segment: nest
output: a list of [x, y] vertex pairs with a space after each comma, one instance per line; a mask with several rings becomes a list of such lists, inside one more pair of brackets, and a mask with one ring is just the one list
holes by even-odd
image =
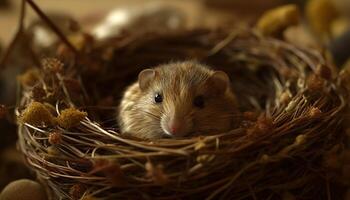
[[[347, 94], [332, 65], [317, 51], [294, 46], [281, 40], [264, 37], [250, 30], [205, 30], [200, 29], [170, 33], [157, 33], [137, 35], [128, 35], [101, 42], [86, 39], [78, 55], [59, 45], [51, 50], [58, 59], [50, 58], [43, 60], [42, 65], [21, 77], [21, 97], [17, 110], [19, 129], [19, 147], [25, 156], [28, 164], [51, 191], [53, 199], [196, 199], [281, 199], [293, 196], [297, 199], [317, 199], [338, 198], [340, 194], [331, 171], [332, 166], [331, 155], [343, 148], [344, 131], [342, 124]], [[231, 77], [233, 89], [239, 99], [242, 116], [239, 127], [224, 133], [177, 139], [164, 139], [148, 141], [125, 137], [118, 132], [115, 119], [115, 109], [125, 87], [133, 81], [142, 69], [168, 62], [193, 59], [224, 71]]]

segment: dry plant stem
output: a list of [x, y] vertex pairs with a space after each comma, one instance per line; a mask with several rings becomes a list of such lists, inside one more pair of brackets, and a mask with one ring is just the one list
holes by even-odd
[[67, 38], [61, 31], [41, 10], [32, 0], [25, 0], [32, 8], [40, 17], [43, 21], [44, 20], [47, 24], [55, 33], [70, 50], [72, 50], [75, 55], [79, 55], [79, 51], [69, 42]]

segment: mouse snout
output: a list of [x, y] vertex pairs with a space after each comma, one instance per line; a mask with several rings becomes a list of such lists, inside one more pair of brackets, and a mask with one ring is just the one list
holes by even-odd
[[168, 128], [169, 132], [173, 135], [180, 135], [185, 131], [184, 128], [184, 124], [183, 120], [177, 119], [170, 119], [168, 122]]
[[185, 118], [187, 117], [175, 116], [169, 116], [171, 117], [167, 117], [163, 122], [162, 127], [165, 133], [171, 136], [176, 137], [181, 137], [186, 135], [190, 132], [192, 125], [191, 120]]

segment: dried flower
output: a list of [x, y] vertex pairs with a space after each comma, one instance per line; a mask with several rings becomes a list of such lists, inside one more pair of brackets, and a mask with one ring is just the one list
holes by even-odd
[[59, 131], [55, 131], [50, 133], [49, 134], [48, 140], [50, 144], [55, 145], [60, 144], [62, 141], [62, 133]]
[[[309, 0], [306, 6], [306, 15], [308, 22], [313, 30], [314, 31], [323, 37], [329, 34], [330, 30], [330, 26], [332, 21], [337, 18], [339, 13], [333, 4], [331, 0]], [[326, 38], [322, 38], [320, 39], [324, 39]]]
[[80, 111], [74, 108], [69, 108], [64, 110], [63, 110], [59, 116], [57, 118], [57, 123], [62, 127], [68, 129], [78, 125], [87, 115], [87, 113], [85, 112]]
[[290, 4], [291, 5], [286, 5], [275, 8], [276, 9], [268, 10], [259, 20], [256, 26], [258, 29], [263, 35], [272, 36], [276, 36], [281, 34], [284, 29], [292, 25], [298, 24], [300, 16], [298, 7], [296, 5]]
[[40, 126], [44, 125], [48, 126], [52, 126], [56, 124], [56, 121], [54, 117], [44, 104], [37, 102], [31, 102], [27, 107], [22, 113], [19, 119], [22, 123], [27, 123], [36, 126]]
[[64, 64], [59, 60], [55, 58], [46, 58], [42, 60], [42, 64], [45, 70], [48, 71], [55, 73], [60, 73], [64, 70], [63, 69]]
[[312, 117], [316, 117], [321, 116], [319, 115], [323, 113], [322, 112], [319, 108], [315, 107], [311, 107], [311, 109], [309, 111], [309, 116]]

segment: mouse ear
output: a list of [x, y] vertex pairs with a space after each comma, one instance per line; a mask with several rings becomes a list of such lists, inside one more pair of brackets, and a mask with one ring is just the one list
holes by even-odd
[[223, 94], [228, 88], [230, 84], [230, 80], [228, 76], [225, 72], [221, 71], [215, 71], [209, 78], [207, 82], [208, 86], [213, 94], [220, 95], [218, 94]]
[[151, 81], [155, 78], [156, 72], [154, 69], [145, 69], [141, 71], [138, 76], [138, 81], [140, 89], [143, 90], [147, 89], [150, 84]]

